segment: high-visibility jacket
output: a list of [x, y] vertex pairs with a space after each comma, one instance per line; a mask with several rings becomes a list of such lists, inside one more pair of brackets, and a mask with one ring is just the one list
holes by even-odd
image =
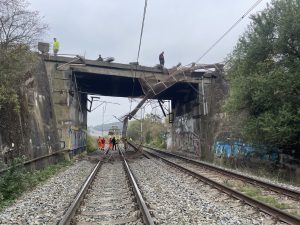
[[54, 41], [53, 44], [53, 49], [55, 49], [59, 50], [59, 47], [60, 45], [58, 41]]

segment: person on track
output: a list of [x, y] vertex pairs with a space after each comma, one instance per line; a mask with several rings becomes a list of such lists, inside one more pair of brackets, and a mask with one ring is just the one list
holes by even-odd
[[100, 135], [97, 140], [98, 149], [100, 150], [102, 147], [102, 143]]
[[106, 149], [105, 148], [105, 138], [103, 137], [101, 141], [102, 145], [102, 150]]
[[116, 147], [117, 142], [114, 136], [112, 139], [112, 150], [117, 150]]

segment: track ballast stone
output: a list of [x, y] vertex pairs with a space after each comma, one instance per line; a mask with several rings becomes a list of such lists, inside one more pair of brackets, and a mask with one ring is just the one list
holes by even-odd
[[141, 213], [136, 202], [135, 197], [123, 166], [122, 161], [116, 160], [111, 163], [104, 163], [101, 167], [93, 182], [91, 187], [88, 191], [88, 193], [85, 197], [84, 202], [80, 208], [79, 212], [73, 220], [76, 225], [94, 225], [98, 224], [105, 225], [114, 225], [118, 224], [135, 225], [142, 225], [143, 223], [141, 219]]
[[3, 210], [0, 214], [0, 224], [10, 225], [11, 224], [25, 224], [32, 225], [55, 224], [62, 218], [63, 214], [75, 197], [78, 191], [95, 165], [87, 161], [83, 160], [78, 162], [59, 173], [44, 183], [38, 186], [31, 191], [23, 194], [13, 205]]
[[275, 224], [284, 224], [279, 222], [274, 222], [271, 217], [252, 208], [207, 185], [192, 177], [157, 160], [150, 159], [141, 159], [130, 163], [130, 166], [138, 181], [139, 185], [151, 212], [153, 214], [157, 224], [164, 225], [176, 224], [185, 225], [205, 225], [222, 224], [226, 225], [233, 224], [239, 224], [243, 225], [248, 224], [264, 224], [268, 225]]

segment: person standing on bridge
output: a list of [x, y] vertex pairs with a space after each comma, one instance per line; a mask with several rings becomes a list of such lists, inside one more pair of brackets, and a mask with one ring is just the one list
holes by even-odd
[[164, 59], [164, 50], [159, 56], [159, 61], [161, 66], [164, 67], [165, 60]]
[[54, 38], [53, 47], [53, 51], [55, 56], [56, 56], [59, 50], [60, 44], [56, 38]]

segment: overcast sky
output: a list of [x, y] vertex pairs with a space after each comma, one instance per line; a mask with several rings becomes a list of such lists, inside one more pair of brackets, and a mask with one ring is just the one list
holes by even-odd
[[[96, 59], [100, 53], [103, 57], [111, 56], [115, 58], [117, 63], [127, 63], [136, 61], [144, 6], [144, 0], [74, 0], [70, 1], [54, 0], [49, 1], [35, 0], [29, 0], [32, 9], [39, 11], [45, 22], [51, 28], [43, 40], [51, 43], [54, 36], [60, 41], [60, 53], [77, 54], [84, 55], [89, 59]], [[180, 62], [184, 65], [195, 61], [236, 21], [257, 1], [255, 0], [148, 0], [148, 4], [139, 62], [141, 65], [152, 66], [158, 63], [158, 55], [161, 51], [165, 51], [165, 67], [171, 67]], [[222, 62], [226, 56], [232, 51], [239, 37], [245, 30], [250, 22], [249, 18], [245, 18], [208, 54], [199, 63], [211, 63]], [[120, 103], [120, 105], [107, 104], [104, 119], [104, 123], [117, 121], [112, 115], [120, 116], [130, 111], [128, 99], [101, 97], [101, 100]], [[88, 125], [102, 124], [103, 107], [99, 107], [88, 116]], [[252, 12], [252, 14], [262, 10], [270, 0], [263, 0]]]

